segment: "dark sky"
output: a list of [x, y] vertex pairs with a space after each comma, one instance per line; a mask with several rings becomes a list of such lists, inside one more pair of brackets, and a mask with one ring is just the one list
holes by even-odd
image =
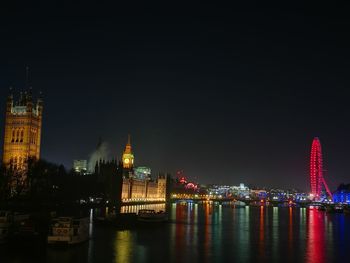
[[[20, 91], [25, 88], [25, 66], [30, 65], [30, 83], [35, 92], [43, 91], [45, 104], [42, 150], [42, 158], [71, 167], [73, 159], [87, 158], [95, 148], [100, 136], [109, 143], [112, 155], [120, 157], [127, 138], [130, 132], [137, 165], [148, 165], [155, 171], [175, 171], [183, 168], [188, 177], [203, 183], [238, 184], [242, 182], [265, 186], [297, 187], [308, 190], [308, 160], [313, 136], [319, 136], [323, 145], [327, 177], [332, 188], [341, 182], [350, 182], [348, 167], [350, 159], [349, 151], [350, 115], [349, 94], [350, 28], [349, 5], [329, 2], [325, 5], [318, 3], [312, 6], [300, 5], [268, 5], [254, 3], [226, 6], [219, 4], [198, 4], [143, 5], [133, 2], [129, 6], [115, 5], [102, 1], [82, 1], [78, 4], [70, 4], [71, 1], [41, 1], [23, 4], [14, 0], [11, 6], [0, 6], [0, 92], [1, 98], [0, 109], [3, 113], [9, 85]], [[3, 131], [4, 114], [0, 114], [0, 120]]]

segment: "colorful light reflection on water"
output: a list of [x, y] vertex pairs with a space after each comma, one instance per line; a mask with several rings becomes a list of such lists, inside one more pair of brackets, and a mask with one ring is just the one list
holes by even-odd
[[[29, 259], [37, 258], [36, 262], [90, 262], [218, 262], [301, 262], [310, 263], [341, 262], [348, 258], [348, 251], [350, 251], [350, 216], [342, 214], [329, 214], [317, 210], [302, 208], [268, 207], [264, 206], [239, 208], [211, 203], [200, 204], [190, 203], [170, 204], [167, 208], [171, 222], [158, 225], [119, 229], [115, 227], [93, 226], [91, 242], [76, 247], [60, 250], [45, 247], [41, 250], [21, 250], [20, 254], [17, 249], [10, 249], [0, 246], [1, 262], [34, 262]], [[136, 211], [142, 207], [129, 207], [127, 211]], [[165, 208], [158, 206], [159, 211]], [[38, 254], [32, 255], [33, 251]]]

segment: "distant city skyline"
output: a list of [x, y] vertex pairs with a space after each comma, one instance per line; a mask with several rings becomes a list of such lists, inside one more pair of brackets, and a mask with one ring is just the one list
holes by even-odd
[[166, 8], [145, 6], [109, 8], [107, 4], [94, 4], [89, 2], [83, 5], [72, 5], [64, 10], [54, 4], [2, 8], [0, 28], [3, 40], [0, 44], [2, 59], [0, 63], [0, 137], [3, 142], [4, 113], [10, 85], [16, 90], [26, 89], [26, 66], [30, 67], [29, 83], [35, 95], [42, 91], [44, 102], [41, 155], [44, 159], [71, 167], [74, 159], [88, 159], [95, 149], [100, 137], [106, 142], [111, 156], [121, 159], [128, 134], [131, 134], [136, 166], [152, 167], [152, 171], [170, 172], [175, 176], [175, 171], [184, 170], [187, 176], [200, 182], [237, 185], [242, 182], [262, 186], [309, 189], [309, 162], [312, 139], [319, 136], [323, 148], [325, 176], [332, 191], [342, 182], [348, 183], [349, 176], [347, 171], [350, 125], [347, 119], [350, 112], [348, 101], [349, 95], [348, 62], [350, 58], [348, 30], [350, 24], [346, 4], [294, 9], [289, 6], [247, 6], [243, 3], [225, 8], [215, 4], [195, 6]]

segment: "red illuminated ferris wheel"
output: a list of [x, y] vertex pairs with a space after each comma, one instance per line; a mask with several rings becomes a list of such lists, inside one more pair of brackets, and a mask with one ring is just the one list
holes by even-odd
[[332, 195], [326, 182], [323, 175], [323, 161], [321, 144], [319, 138], [315, 137], [313, 141], [312, 146], [311, 152], [310, 167], [310, 173], [311, 193], [315, 199], [319, 199], [321, 197], [322, 187], [324, 186], [329, 196], [332, 197]]

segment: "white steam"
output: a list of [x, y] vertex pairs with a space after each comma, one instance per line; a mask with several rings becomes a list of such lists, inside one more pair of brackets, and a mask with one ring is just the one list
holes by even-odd
[[109, 147], [108, 143], [104, 142], [100, 142], [96, 150], [91, 154], [89, 159], [88, 166], [89, 172], [93, 172], [92, 173], [96, 170], [95, 169], [96, 162], [98, 162], [101, 160], [108, 160], [110, 153]]

